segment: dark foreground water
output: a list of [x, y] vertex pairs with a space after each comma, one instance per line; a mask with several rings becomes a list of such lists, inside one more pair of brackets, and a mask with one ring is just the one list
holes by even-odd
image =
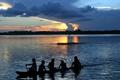
[[[37, 60], [38, 67], [41, 62], [42, 58], [43, 59], [46, 61], [46, 66], [52, 57], [56, 59], [55, 64], [57, 68], [59, 64], [61, 59], [63, 59], [67, 62], [67, 66], [70, 66], [74, 56], [78, 56], [82, 64], [87, 66], [83, 68], [77, 78], [75, 78], [73, 73], [72, 72], [66, 73], [65, 77], [63, 78], [62, 79], [60, 73], [56, 73], [54, 78], [56, 79], [54, 80], [120, 80], [120, 36], [118, 35], [95, 35], [91, 36], [85, 35], [86, 36], [81, 35], [77, 36], [67, 36], [63, 35], [59, 36], [57, 35], [55, 36], [0, 36], [0, 80], [16, 80], [16, 75], [15, 71], [22, 71], [26, 70], [25, 65], [26, 64], [31, 63], [31, 60], [34, 56]], [[81, 43], [83, 44], [64, 45], [57, 45], [57, 43], [66, 43], [69, 42]], [[45, 80], [50, 80], [52, 79], [48, 77], [50, 76], [45, 75]], [[40, 80], [39, 77], [38, 80]]]

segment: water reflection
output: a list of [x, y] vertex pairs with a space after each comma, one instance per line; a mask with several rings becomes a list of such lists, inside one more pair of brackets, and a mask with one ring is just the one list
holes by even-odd
[[[58, 47], [58, 49], [62, 49], [62, 50], [60, 50], [60, 52], [59, 53], [61, 53], [63, 55], [60, 57], [65, 58], [65, 56], [67, 56], [68, 53], [69, 53], [70, 49], [72, 46], [69, 45], [69, 43], [80, 43], [80, 37], [78, 38], [78, 36], [62, 36], [62, 37], [57, 38], [57, 42], [56, 43], [67, 43], [62, 45], [58, 45], [56, 47]], [[75, 44], [73, 48], [76, 48], [76, 49], [73, 49], [76, 50], [75, 52], [78, 52], [78, 49], [76, 47], [78, 46], [75, 47]], [[67, 44], [68, 43], [68, 44]]]
[[10, 57], [10, 53], [8, 49], [9, 48], [3, 47], [5, 48], [1, 48], [0, 51], [0, 60], [1, 58], [3, 62], [8, 63]]
[[[89, 66], [83, 69], [78, 77], [77, 76], [78, 80], [84, 80], [95, 79], [97, 80], [110, 79], [112, 76], [113, 80], [114, 80], [118, 79], [120, 74], [120, 65], [118, 65], [119, 63], [118, 64], [120, 57], [119, 53], [120, 51], [120, 37], [110, 37], [112, 36], [106, 37], [98, 37], [92, 36], [94, 37], [86, 36], [76, 36], [78, 35], [70, 36], [66, 35], [46, 36], [39, 36], [33, 35], [35, 36], [30, 36], [26, 35], [28, 36], [4, 36], [0, 37], [0, 72], [3, 74], [0, 74], [0, 80], [15, 80], [16, 75], [15, 72], [15, 71], [20, 70], [26, 70], [24, 64], [26, 64], [30, 62], [33, 57], [35, 57], [37, 60], [37, 64], [39, 65], [41, 60], [45, 59], [46, 63], [47, 66], [51, 58], [55, 58], [56, 59], [55, 64], [55, 66], [58, 66], [60, 62], [61, 59], [64, 59], [67, 64], [67, 66], [70, 66], [73, 59], [73, 56], [78, 56], [82, 64], [89, 65], [91, 65], [93, 66]], [[61, 74], [55, 74], [55, 80], [64, 80], [62, 79], [69, 80], [75, 80], [75, 78], [70, 76], [74, 76], [75, 75], [69, 72], [70, 73], [66, 73], [63, 77], [65, 78], [61, 78]], [[61, 45], [57, 45], [57, 43], [70, 43], [68, 42], [77, 43], [84, 42], [87, 44], [83, 44]], [[48, 80], [50, 79], [48, 76], [44, 78]], [[102, 64], [100, 65], [93, 65], [94, 64]], [[106, 64], [106, 63], [110, 63], [111, 64]]]
[[68, 38], [68, 42], [66, 43], [79, 43], [79, 39], [81, 38], [76, 35], [72, 36], [65, 36]]
[[39, 37], [38, 37], [34, 40], [36, 40], [38, 44], [46, 44], [59, 43], [67, 43], [68, 41], [68, 37], [66, 36], [49, 36], [51, 37], [47, 36], [49, 37], [43, 36]]
[[79, 40], [78, 36], [74, 35], [76, 36], [73, 36], [73, 43], [78, 43], [79, 42], [78, 38]]
[[5, 48], [4, 52], [3, 55], [4, 53], [4, 58], [5, 62], [8, 62], [10, 55], [10, 54], [7, 48]]

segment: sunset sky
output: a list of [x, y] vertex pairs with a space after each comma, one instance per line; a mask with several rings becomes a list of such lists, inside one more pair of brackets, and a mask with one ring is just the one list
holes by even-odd
[[62, 31], [65, 31], [67, 29], [67, 25], [64, 23], [56, 21], [45, 19], [37, 17], [21, 17], [17, 16], [19, 17], [0, 17], [0, 30], [3, 31], [17, 31], [15, 30], [20, 31], [24, 30], [29, 31], [60, 31], [58, 30]]
[[67, 27], [66, 23], [71, 23], [79, 25], [79, 28], [82, 30], [116, 30], [120, 29], [120, 6], [119, 7], [120, 1], [118, 0], [51, 0], [28, 0], [0, 0], [0, 31], [19, 30], [31, 30], [35, 31], [50, 30], [50, 31], [55, 30], [63, 30], [67, 29], [68, 25]]

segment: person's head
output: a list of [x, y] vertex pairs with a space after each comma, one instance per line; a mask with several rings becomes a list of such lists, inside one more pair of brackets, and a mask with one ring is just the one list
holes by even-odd
[[61, 63], [65, 63], [63, 62], [65, 61], [61, 60], [60, 59]]
[[54, 62], [56, 60], [53, 58], [52, 57], [51, 62]]
[[34, 58], [33, 57], [32, 62], [36, 62], [36, 59]]
[[45, 64], [45, 61], [44, 60], [40, 61], [43, 63], [41, 64]]
[[74, 60], [78, 60], [77, 55], [76, 57], [75, 55]]

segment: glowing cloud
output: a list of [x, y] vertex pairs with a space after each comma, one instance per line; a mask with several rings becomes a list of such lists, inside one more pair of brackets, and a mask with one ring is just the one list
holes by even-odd
[[66, 30], [70, 31], [68, 30], [72, 31], [75, 31], [79, 29], [79, 25], [74, 23], [69, 23], [66, 25], [68, 25], [68, 29]]
[[6, 10], [13, 7], [12, 6], [12, 5], [8, 3], [2, 2], [0, 2], [0, 10]]
[[77, 24], [75, 24], [71, 23], [72, 26], [74, 31], [78, 30], [79, 29], [79, 25]]
[[97, 8], [99, 10], [117, 10], [119, 8], [114, 8], [107, 6], [104, 6], [100, 7], [94, 7]]
[[66, 24], [66, 23], [61, 22], [57, 21], [51, 20], [46, 19], [37, 17], [0, 17], [1, 22], [0, 23], [0, 31], [16, 31], [20, 30], [31, 31], [66, 31], [68, 27]]

